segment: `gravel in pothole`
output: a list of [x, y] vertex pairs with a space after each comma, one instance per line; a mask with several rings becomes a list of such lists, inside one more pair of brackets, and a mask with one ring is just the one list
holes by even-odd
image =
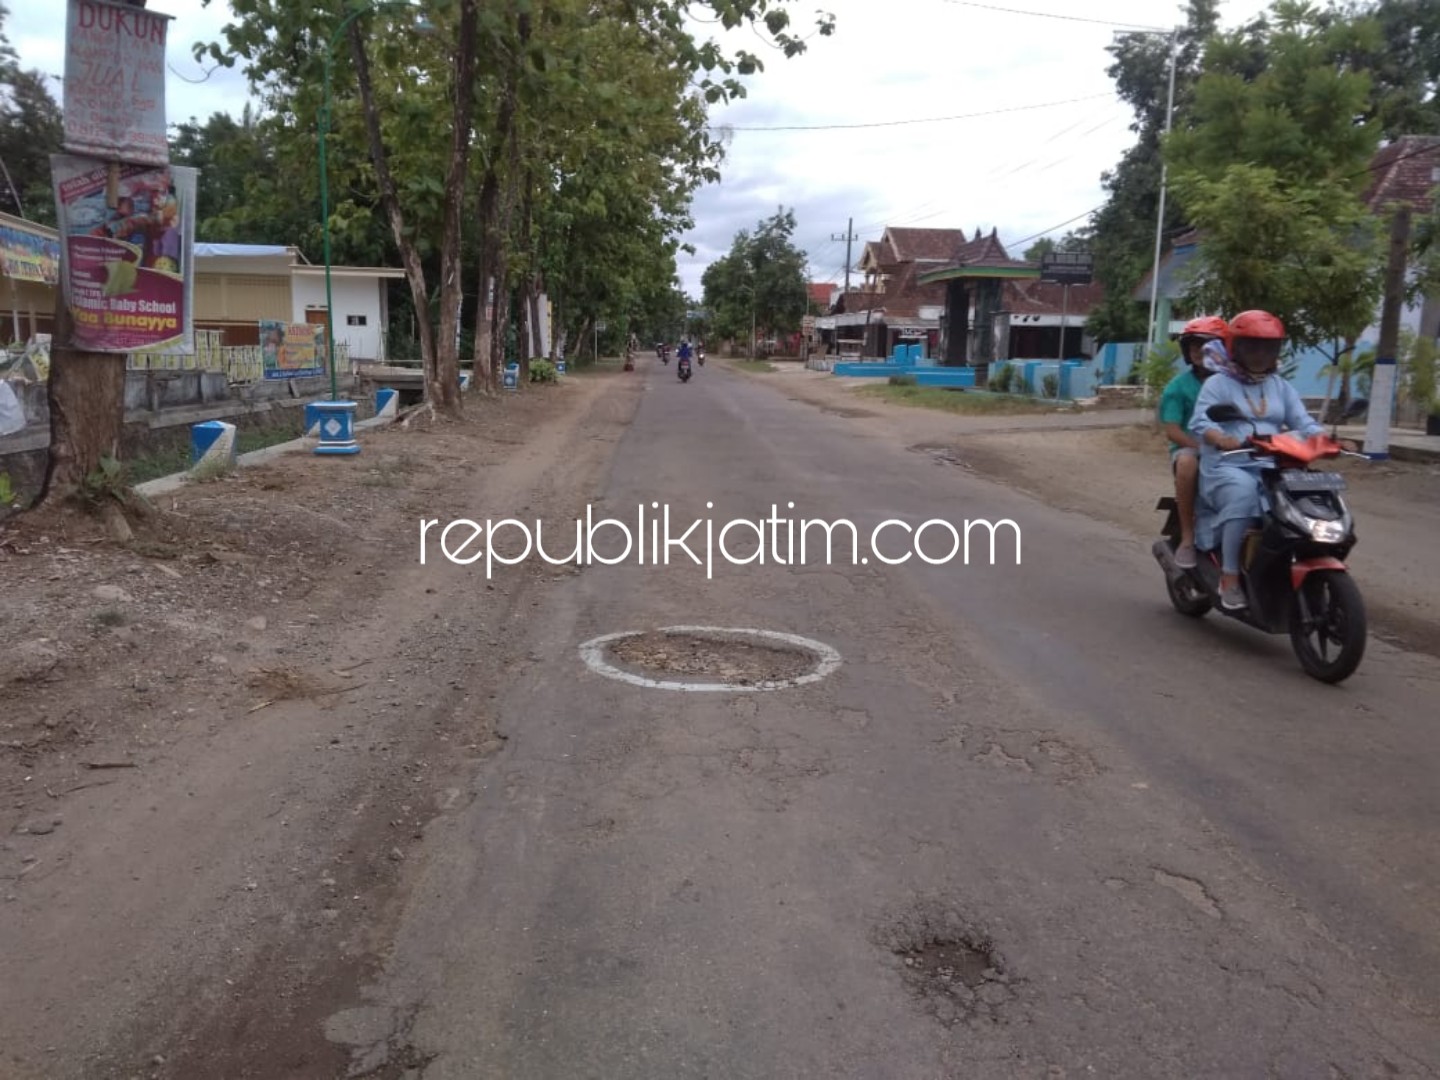
[[738, 638], [704, 636], [686, 633], [651, 632], [614, 641], [607, 650], [613, 659], [628, 667], [662, 675], [701, 678], [739, 685], [784, 681], [809, 674], [817, 667], [817, 658], [806, 650]]
[[906, 919], [882, 932], [882, 944], [901, 960], [904, 981], [928, 1013], [947, 1026], [963, 1023], [1007, 1023], [1012, 1006], [1018, 1002], [1021, 981], [1012, 977], [1005, 960], [988, 936], [953, 913], [925, 912]]

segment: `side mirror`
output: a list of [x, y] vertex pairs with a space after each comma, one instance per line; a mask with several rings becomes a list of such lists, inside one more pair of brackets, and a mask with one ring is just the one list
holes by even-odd
[[1368, 409], [1369, 403], [1367, 398], [1358, 398], [1351, 401], [1344, 411], [1342, 418], [1347, 419], [1353, 418], [1365, 413]]
[[1212, 421], [1218, 423], [1226, 423], [1245, 420], [1246, 419], [1238, 407], [1228, 402], [1211, 406], [1207, 410], [1206, 415]]

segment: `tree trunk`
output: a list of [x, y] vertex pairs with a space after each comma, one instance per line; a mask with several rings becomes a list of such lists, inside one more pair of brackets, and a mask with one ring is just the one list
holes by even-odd
[[472, 130], [478, 17], [477, 0], [461, 0], [457, 44], [454, 61], [451, 92], [453, 115], [450, 158], [447, 169], [440, 255], [441, 260], [439, 310], [440, 339], [434, 368], [426, 367], [426, 397], [444, 412], [455, 414], [460, 409], [458, 334], [463, 295], [462, 252], [462, 226]]
[[418, 252], [408, 236], [393, 176], [389, 169], [378, 110], [375, 101], [364, 37], [357, 21], [350, 26], [349, 32], [372, 157], [382, 201], [412, 294], [424, 370], [427, 374], [427, 398], [429, 393], [429, 373], [437, 369], [435, 332], [429, 309], [429, 298], [423, 267]]
[[40, 500], [47, 502], [58, 501], [75, 493], [88, 475], [98, 469], [102, 456], [116, 456], [123, 424], [125, 372], [125, 356], [121, 354], [83, 352], [69, 348], [72, 320], [61, 289], [57, 289], [55, 325], [47, 390], [51, 429], [48, 466]]

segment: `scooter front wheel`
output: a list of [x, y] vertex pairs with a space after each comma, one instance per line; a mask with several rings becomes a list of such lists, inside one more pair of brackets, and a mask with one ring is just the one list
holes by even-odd
[[1292, 595], [1290, 627], [1292, 646], [1303, 669], [1314, 678], [1327, 683], [1338, 683], [1353, 674], [1363, 658], [1367, 637], [1366, 613], [1360, 591], [1348, 573], [1333, 570], [1311, 572]]

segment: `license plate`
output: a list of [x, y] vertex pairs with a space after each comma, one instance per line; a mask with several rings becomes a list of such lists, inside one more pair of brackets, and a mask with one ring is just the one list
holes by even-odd
[[1347, 486], [1346, 479], [1343, 474], [1302, 470], [1287, 470], [1283, 477], [1285, 489], [1296, 492], [1329, 492], [1345, 490]]

